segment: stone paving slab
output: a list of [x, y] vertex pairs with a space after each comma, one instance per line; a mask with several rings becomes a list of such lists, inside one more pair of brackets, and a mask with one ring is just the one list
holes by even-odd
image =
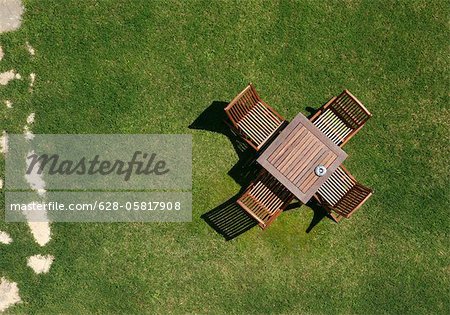
[[21, 17], [24, 11], [24, 8], [20, 0], [0, 0], [0, 33], [11, 31], [16, 29], [20, 26], [21, 22]]

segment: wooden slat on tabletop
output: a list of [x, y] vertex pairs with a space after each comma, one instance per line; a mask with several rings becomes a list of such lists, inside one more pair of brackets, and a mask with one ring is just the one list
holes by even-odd
[[[304, 116], [299, 114], [279, 135], [257, 160], [260, 164], [301, 201], [306, 203], [319, 188], [332, 174], [347, 156], [337, 145]], [[326, 174], [320, 177], [315, 174], [315, 168], [319, 165], [324, 165], [328, 169]], [[336, 128], [342, 129], [344, 127], [336, 125]]]

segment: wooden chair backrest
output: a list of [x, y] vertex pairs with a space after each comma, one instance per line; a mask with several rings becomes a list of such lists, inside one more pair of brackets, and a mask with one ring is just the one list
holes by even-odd
[[316, 112], [310, 119], [310, 120], [337, 145], [341, 147], [360, 130], [372, 115], [356, 97], [347, 90], [344, 90], [340, 95], [331, 99]]
[[330, 105], [330, 107], [337, 116], [343, 121], [352, 129], [357, 129], [363, 125], [372, 115], [356, 97], [347, 90], [344, 90]]
[[277, 131], [284, 126], [284, 118], [262, 100], [251, 83], [231, 101], [225, 109], [225, 111], [231, 122], [233, 127], [247, 143], [257, 151], [261, 149], [269, 140], [273, 138]]
[[244, 117], [257, 103], [261, 101], [261, 99], [257, 93], [253, 85], [250, 83], [247, 87], [234, 98], [228, 105], [225, 109], [226, 113], [235, 127], [238, 128], [238, 124]]

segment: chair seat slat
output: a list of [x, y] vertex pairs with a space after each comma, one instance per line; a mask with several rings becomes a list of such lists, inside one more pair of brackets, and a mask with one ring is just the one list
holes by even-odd
[[240, 132], [244, 139], [248, 143], [257, 150], [261, 149], [264, 144], [282, 127], [285, 121], [281, 116], [270, 107], [262, 101], [251, 83], [241, 92], [235, 98], [225, 109], [225, 111], [236, 129]]
[[237, 203], [253, 217], [257, 220], [262, 228], [266, 228], [289, 204], [292, 200], [294, 196], [279, 182], [271, 175], [265, 171], [259, 174], [255, 181], [250, 185], [238, 200]]
[[362, 185], [355, 180], [345, 168], [339, 166], [335, 171], [318, 190], [317, 194], [319, 202], [324, 205], [327, 210], [332, 211], [338, 214], [339, 218], [334, 217], [337, 222], [342, 217], [349, 217], [373, 194], [371, 189]]
[[362, 103], [347, 90], [344, 90], [340, 95], [331, 99], [328, 103], [321, 107], [315, 115], [311, 119], [315, 126], [320, 130], [338, 146], [342, 146], [352, 137], [358, 132], [371, 116], [370, 112], [362, 105]]

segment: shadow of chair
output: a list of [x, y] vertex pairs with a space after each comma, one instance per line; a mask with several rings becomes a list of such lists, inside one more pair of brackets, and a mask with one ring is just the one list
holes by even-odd
[[308, 233], [320, 222], [321, 222], [324, 217], [327, 217], [331, 219], [331, 218], [325, 209], [313, 199], [311, 199], [306, 205], [313, 210], [313, 217], [307, 229], [306, 228], [306, 233]]
[[219, 101], [214, 101], [189, 125], [188, 129], [203, 130], [218, 133], [225, 135], [229, 139], [238, 155], [241, 160], [242, 154], [246, 155], [247, 151], [251, 151], [248, 145], [235, 133], [233, 131], [225, 122], [227, 118], [224, 109], [228, 104], [227, 102]]
[[260, 169], [259, 165], [256, 163], [257, 153], [238, 135], [224, 122], [228, 119], [223, 109], [229, 104], [227, 102], [219, 101], [213, 101], [189, 126], [190, 129], [199, 130], [203, 130], [223, 134], [229, 139], [234, 149], [238, 156], [238, 162], [227, 174], [234, 179], [241, 186], [247, 185], [256, 175]]
[[318, 109], [313, 108], [308, 106], [308, 107], [305, 108], [305, 109], [308, 113], [307, 118], [310, 119], [311, 119], [318, 110]]
[[[306, 228], [306, 233], [308, 233], [320, 222], [321, 222], [324, 217], [329, 217], [331, 220], [331, 218], [326, 210], [313, 199], [312, 199], [305, 205], [308, 207], [313, 211], [313, 217], [307, 229]], [[291, 203], [284, 211], [284, 212], [289, 211], [300, 208], [300, 207], [304, 205], [303, 203], [295, 199], [293, 200], [295, 201]]]
[[240, 194], [238, 194], [217, 207], [202, 215], [201, 218], [217, 232], [225, 238], [226, 241], [231, 240], [258, 225], [258, 223], [245, 212], [236, 202]]

